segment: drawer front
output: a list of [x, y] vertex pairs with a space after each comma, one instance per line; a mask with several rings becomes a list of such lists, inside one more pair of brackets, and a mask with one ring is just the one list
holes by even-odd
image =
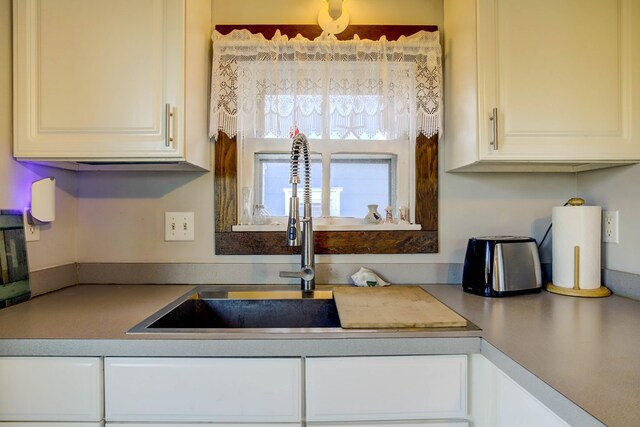
[[[0, 427], [70, 427], [70, 426], [69, 422], [0, 422]], [[104, 423], [100, 422], [72, 422], [71, 427], [102, 427]]]
[[301, 363], [299, 359], [257, 359], [191, 358], [105, 358], [105, 412], [107, 421], [132, 421], [151, 422], [155, 421], [198, 422], [214, 421], [245, 422], [296, 422], [301, 420]]
[[[218, 423], [214, 422], [210, 423], [154, 423], [151, 425], [147, 423], [132, 423], [108, 422], [104, 427], [224, 427], [230, 427], [228, 423]], [[302, 423], [296, 423], [233, 423], [231, 427], [301, 427]], [[3, 427], [1, 423], [0, 427]], [[70, 427], [76, 427], [75, 425]], [[435, 426], [427, 426], [431, 427]]]
[[403, 420], [465, 418], [467, 411], [467, 360], [465, 355], [458, 356], [403, 356], [381, 357], [325, 358], [307, 358], [306, 363], [307, 417], [308, 421]]
[[103, 419], [102, 366], [100, 358], [36, 357], [0, 357], [0, 421], [99, 421]]
[[400, 425], [396, 423], [375, 422], [367, 423], [360, 423], [362, 422], [355, 423], [351, 422], [347, 423], [321, 423], [317, 424], [313, 423], [309, 423], [308, 426], [311, 427], [315, 425], [325, 427], [470, 427], [467, 421], [455, 421], [431, 422], [426, 421], [424, 422], [404, 422]]

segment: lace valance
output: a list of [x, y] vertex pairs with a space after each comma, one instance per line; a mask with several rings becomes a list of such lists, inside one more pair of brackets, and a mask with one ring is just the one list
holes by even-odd
[[360, 40], [356, 35], [352, 41], [338, 41], [335, 36], [325, 33], [311, 41], [299, 35], [291, 39], [277, 32], [271, 40], [245, 30], [235, 30], [225, 36], [214, 30], [210, 116], [210, 136], [216, 137], [219, 130], [234, 138], [239, 131], [247, 132], [256, 137], [289, 137], [290, 129], [295, 126], [309, 137], [325, 137], [343, 139], [388, 139], [419, 133], [430, 136], [438, 132], [441, 126], [442, 102], [441, 51], [438, 32], [421, 31], [409, 37], [402, 36], [397, 41], [389, 41], [384, 37], [376, 41]]

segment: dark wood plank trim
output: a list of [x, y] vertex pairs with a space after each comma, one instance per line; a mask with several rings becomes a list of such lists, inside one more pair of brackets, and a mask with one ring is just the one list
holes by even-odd
[[438, 141], [437, 134], [430, 138], [421, 134], [416, 138], [415, 161], [416, 189], [415, 199], [416, 203], [415, 210], [415, 223], [420, 224], [423, 230], [437, 231], [438, 227]]
[[[314, 247], [316, 254], [397, 254], [420, 253], [434, 253], [438, 252], [437, 231], [342, 231], [338, 232], [324, 231], [318, 231], [314, 233]], [[227, 255], [284, 255], [301, 253], [299, 247], [294, 248], [285, 246], [285, 232], [220, 232], [215, 234], [216, 254]]]
[[232, 228], [237, 222], [237, 211], [236, 207], [237, 199], [237, 147], [236, 138], [230, 138], [223, 132], [219, 132], [217, 140], [214, 145], [214, 206], [215, 224], [214, 229], [215, 233], [222, 232], [231, 232]]
[[[338, 40], [351, 40], [356, 33], [360, 39], [378, 40], [383, 35], [389, 40], [396, 40], [401, 36], [409, 36], [419, 31], [433, 32], [438, 31], [438, 27], [434, 25], [349, 25], [343, 32], [335, 35]], [[222, 34], [225, 35], [236, 29], [246, 29], [255, 34], [261, 34], [268, 39], [272, 38], [276, 30], [280, 30], [281, 34], [292, 38], [299, 34], [308, 39], [312, 40], [321, 35], [322, 29], [317, 25], [216, 25], [215, 29]]]

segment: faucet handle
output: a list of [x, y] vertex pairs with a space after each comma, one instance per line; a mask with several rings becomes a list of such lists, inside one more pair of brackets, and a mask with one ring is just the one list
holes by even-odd
[[315, 277], [315, 273], [313, 269], [309, 267], [306, 267], [299, 271], [282, 271], [279, 273], [279, 277], [286, 278], [299, 278], [306, 281], [310, 281]]
[[300, 243], [299, 216], [299, 202], [297, 196], [291, 196], [290, 201], [289, 216], [287, 226], [287, 246], [300, 246], [301, 242]]
[[298, 236], [299, 230], [298, 223], [295, 218], [290, 218], [287, 227], [287, 238], [289, 245], [294, 246], [299, 246], [298, 241]]

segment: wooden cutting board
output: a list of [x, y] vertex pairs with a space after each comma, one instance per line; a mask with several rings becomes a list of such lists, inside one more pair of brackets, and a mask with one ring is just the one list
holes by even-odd
[[464, 327], [468, 324], [465, 319], [443, 304], [421, 288], [413, 286], [390, 286], [386, 287], [354, 287], [334, 288], [334, 295], [342, 327], [347, 328], [397, 328], [450, 327]]

